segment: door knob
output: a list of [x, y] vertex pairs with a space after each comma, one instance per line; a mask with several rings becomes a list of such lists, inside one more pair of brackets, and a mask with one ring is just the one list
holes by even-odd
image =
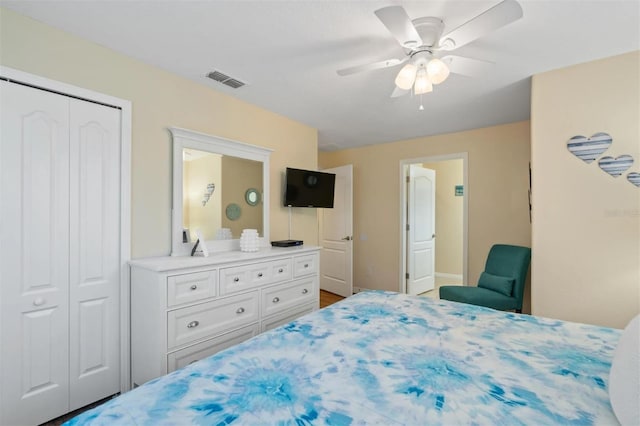
[[347, 237], [343, 237], [342, 240], [348, 241], [352, 240], [352, 237], [350, 236], [345, 236]]

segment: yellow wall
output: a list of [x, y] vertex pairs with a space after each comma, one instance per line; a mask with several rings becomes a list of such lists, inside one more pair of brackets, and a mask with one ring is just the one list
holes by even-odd
[[532, 91], [532, 120], [533, 228], [532, 301], [534, 314], [568, 320], [622, 328], [632, 317], [640, 312], [640, 189], [626, 181], [626, 173], [616, 179], [602, 171], [596, 162], [588, 164], [573, 156], [567, 149], [567, 140], [576, 135], [589, 136], [600, 131], [612, 135], [613, 143], [603, 156], [633, 155], [635, 162], [629, 171], [640, 172], [640, 52], [636, 52], [549, 72], [534, 76]]
[[[287, 211], [282, 205], [282, 174], [287, 166], [315, 169], [317, 165], [317, 130], [164, 71], [0, 7], [0, 64], [20, 70], [131, 101], [133, 110], [131, 186], [132, 190], [132, 257], [141, 257], [169, 254], [171, 245], [171, 139], [166, 127], [177, 126], [273, 149], [270, 174], [270, 217], [271, 239], [287, 239], [288, 221]], [[317, 244], [317, 225], [315, 209], [307, 209], [303, 212], [293, 211], [296, 236], [310, 244]], [[252, 90], [250, 86], [238, 90]], [[203, 75], [210, 70], [202, 70]]]
[[463, 185], [463, 159], [455, 159], [423, 164], [423, 167], [436, 171], [436, 247], [435, 268], [436, 274], [463, 275], [463, 196], [455, 196], [455, 185]]
[[[191, 237], [191, 241], [196, 241], [196, 230], [200, 230], [204, 240], [211, 240], [215, 238], [216, 232], [221, 226], [222, 219], [221, 204], [222, 176], [221, 156], [217, 154], [208, 154], [193, 160], [183, 162], [183, 226], [189, 230]], [[201, 205], [209, 183], [216, 185], [214, 190], [205, 206]]]
[[489, 248], [496, 243], [506, 243], [529, 246], [531, 242], [531, 229], [528, 210], [528, 166], [530, 159], [530, 127], [528, 121], [506, 125], [351, 149], [332, 152], [320, 152], [319, 157], [319, 168], [328, 168], [353, 163], [354, 170], [354, 286], [374, 289], [399, 290], [400, 238], [400, 160], [407, 159], [468, 152], [468, 188], [465, 188], [469, 201], [469, 281], [475, 284], [484, 265]]

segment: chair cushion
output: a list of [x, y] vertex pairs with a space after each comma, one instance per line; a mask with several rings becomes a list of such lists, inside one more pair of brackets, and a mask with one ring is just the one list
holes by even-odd
[[440, 299], [482, 306], [500, 310], [512, 310], [517, 308], [517, 301], [515, 297], [505, 296], [497, 292], [483, 288], [471, 286], [442, 286], [439, 290]]
[[478, 287], [483, 288], [497, 292], [502, 294], [506, 296], [511, 296], [513, 291], [513, 287], [515, 282], [515, 278], [494, 275], [486, 272], [482, 272], [478, 281]]

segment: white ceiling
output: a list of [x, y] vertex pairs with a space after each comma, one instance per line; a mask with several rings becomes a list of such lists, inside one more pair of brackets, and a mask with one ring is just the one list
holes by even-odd
[[[1, 0], [0, 5], [235, 97], [278, 113], [318, 129], [320, 150], [333, 150], [477, 128], [528, 119], [530, 114], [530, 77], [537, 73], [640, 49], [640, 1], [553, 0], [549, 1], [521, 0], [524, 18], [456, 50], [454, 54], [495, 62], [490, 73], [473, 78], [454, 75], [423, 97], [425, 111], [418, 111], [419, 100], [410, 96], [390, 98], [398, 67], [341, 77], [335, 73], [338, 69], [404, 56], [403, 50], [373, 12], [382, 7], [401, 4], [412, 19], [424, 16], [439, 16], [445, 23], [446, 33], [496, 4], [500, 0], [444, 1], [191, 1], [186, 0], [140, 1], [91, 0], [59, 1]], [[214, 69], [246, 82], [247, 86], [234, 90], [204, 77]], [[602, 78], [615, 78], [615, 69], [611, 74]]]

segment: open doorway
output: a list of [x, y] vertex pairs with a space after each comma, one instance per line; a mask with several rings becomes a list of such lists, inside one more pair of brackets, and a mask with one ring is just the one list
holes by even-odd
[[467, 259], [468, 203], [469, 189], [467, 179], [467, 152], [447, 155], [417, 158], [400, 161], [401, 203], [401, 261], [400, 292], [412, 294], [421, 294], [437, 297], [439, 285], [460, 285], [467, 282]]

